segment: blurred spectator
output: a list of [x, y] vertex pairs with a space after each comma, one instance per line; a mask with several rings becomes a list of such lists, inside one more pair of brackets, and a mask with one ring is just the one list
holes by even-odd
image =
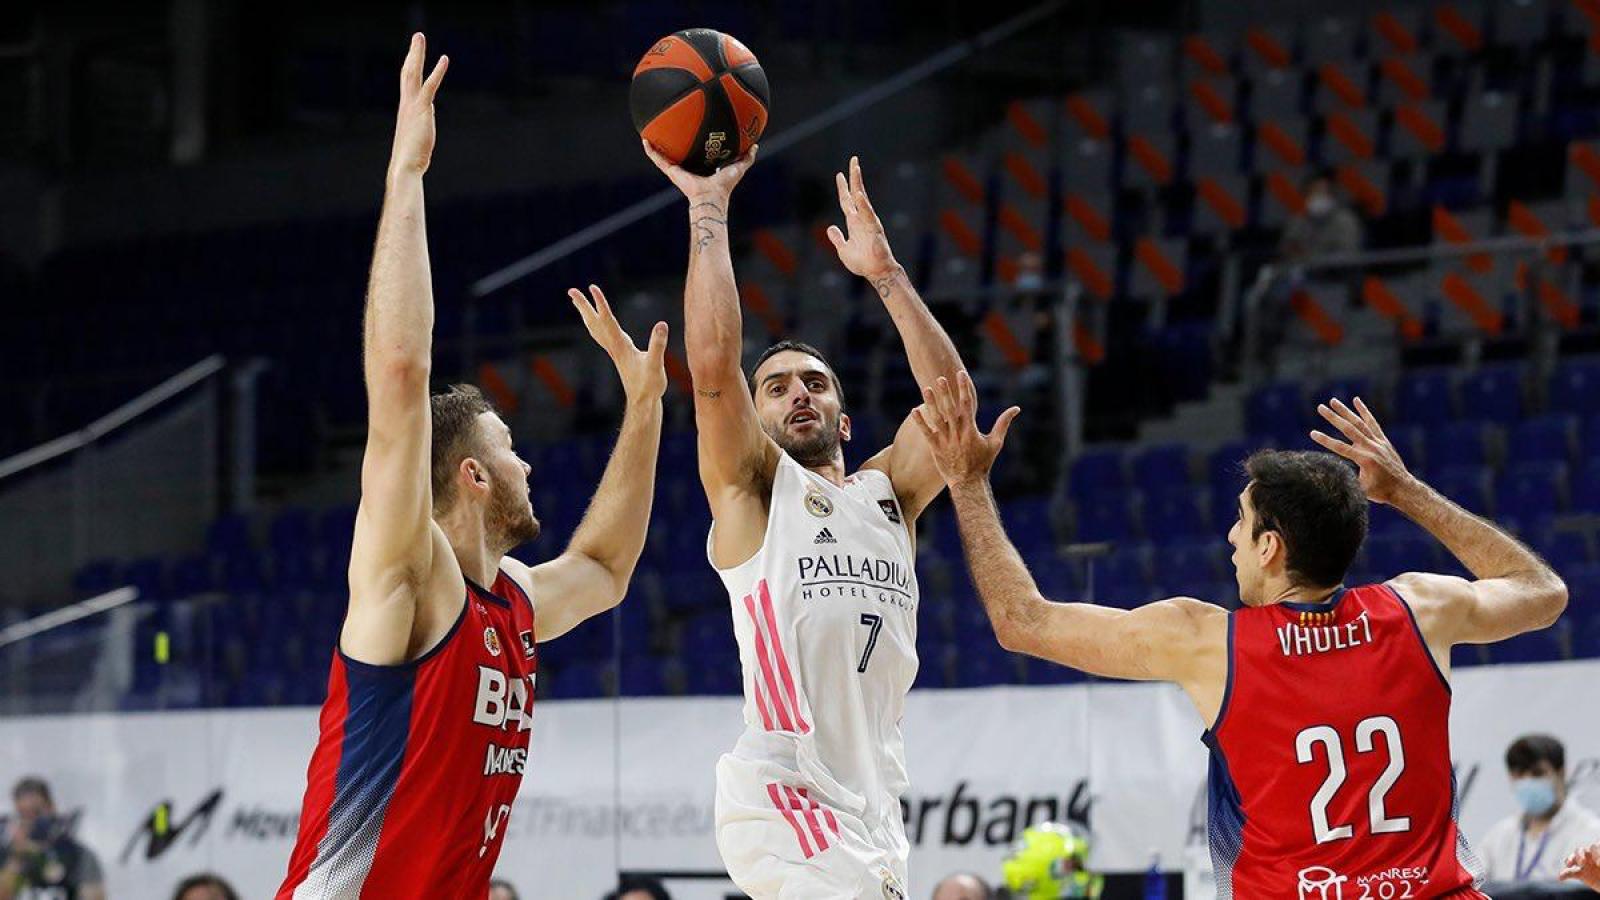
[[671, 900], [671, 896], [660, 882], [652, 878], [632, 877], [623, 880], [615, 891], [606, 895], [605, 900]]
[[173, 900], [239, 900], [238, 895], [229, 883], [216, 874], [202, 873], [187, 877], [177, 886]]
[[992, 900], [993, 892], [987, 883], [975, 874], [967, 873], [958, 873], [946, 877], [936, 885], [931, 900]]
[[1326, 171], [1320, 171], [1308, 178], [1304, 186], [1305, 211], [1291, 219], [1281, 237], [1280, 252], [1285, 261], [1296, 262], [1327, 255], [1353, 253], [1362, 249], [1363, 229], [1360, 218], [1338, 196], [1332, 179]]
[[70, 823], [58, 818], [48, 784], [38, 777], [25, 777], [13, 787], [14, 817], [9, 833], [0, 841], [0, 900], [105, 900], [101, 866], [94, 853], [72, 838], [68, 831]]
[[1560, 877], [1562, 881], [1576, 881], [1600, 892], [1600, 842], [1588, 846], [1578, 848], [1566, 859]]
[[1520, 812], [1497, 823], [1487, 833], [1478, 849], [1490, 883], [1515, 884], [1556, 881], [1562, 870], [1563, 858], [1573, 848], [1600, 841], [1600, 818], [1568, 798], [1564, 747], [1558, 739], [1547, 735], [1525, 735], [1513, 742], [1506, 752], [1505, 761]]
[[496, 879], [491, 881], [488, 900], [520, 900], [519, 894], [512, 884], [502, 879]]

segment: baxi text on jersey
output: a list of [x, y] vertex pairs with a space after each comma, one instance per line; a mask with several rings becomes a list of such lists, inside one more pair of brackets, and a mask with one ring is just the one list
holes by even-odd
[[1367, 613], [1363, 611], [1355, 620], [1343, 624], [1312, 626], [1289, 623], [1276, 629], [1282, 651], [1285, 656], [1307, 655], [1346, 649], [1371, 643], [1373, 638]]
[[473, 719], [474, 723], [515, 732], [530, 731], [532, 713], [530, 701], [533, 695], [535, 674], [524, 677], [508, 678], [505, 672], [492, 667], [479, 665], [479, 677]]

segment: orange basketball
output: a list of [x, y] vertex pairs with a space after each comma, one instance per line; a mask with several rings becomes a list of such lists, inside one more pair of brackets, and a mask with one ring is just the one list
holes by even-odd
[[685, 29], [659, 40], [643, 57], [634, 71], [630, 92], [630, 109], [636, 130], [667, 157], [695, 174], [708, 175], [725, 163], [741, 156], [760, 138], [768, 119], [769, 91], [766, 77], [754, 55], [739, 40], [711, 29]]

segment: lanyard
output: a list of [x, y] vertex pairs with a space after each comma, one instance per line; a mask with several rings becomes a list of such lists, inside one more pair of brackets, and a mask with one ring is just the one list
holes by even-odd
[[1516, 882], [1528, 881], [1547, 846], [1554, 823], [1552, 822], [1544, 830], [1537, 848], [1526, 868], [1523, 867], [1523, 861], [1526, 833], [1525, 827], [1519, 831], [1519, 837], [1517, 861], [1514, 871]]

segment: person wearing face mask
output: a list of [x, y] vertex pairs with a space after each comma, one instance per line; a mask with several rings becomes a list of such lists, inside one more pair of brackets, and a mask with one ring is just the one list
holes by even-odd
[[1304, 211], [1290, 220], [1282, 236], [1280, 251], [1285, 261], [1298, 262], [1317, 257], [1358, 252], [1362, 247], [1363, 231], [1360, 218], [1338, 198], [1333, 181], [1327, 172], [1318, 172], [1307, 180], [1303, 189]]
[[1479, 847], [1489, 881], [1507, 885], [1558, 881], [1564, 859], [1573, 848], [1600, 840], [1600, 819], [1568, 796], [1564, 745], [1552, 736], [1535, 734], [1520, 737], [1507, 749], [1505, 759], [1518, 811], [1492, 827]]

